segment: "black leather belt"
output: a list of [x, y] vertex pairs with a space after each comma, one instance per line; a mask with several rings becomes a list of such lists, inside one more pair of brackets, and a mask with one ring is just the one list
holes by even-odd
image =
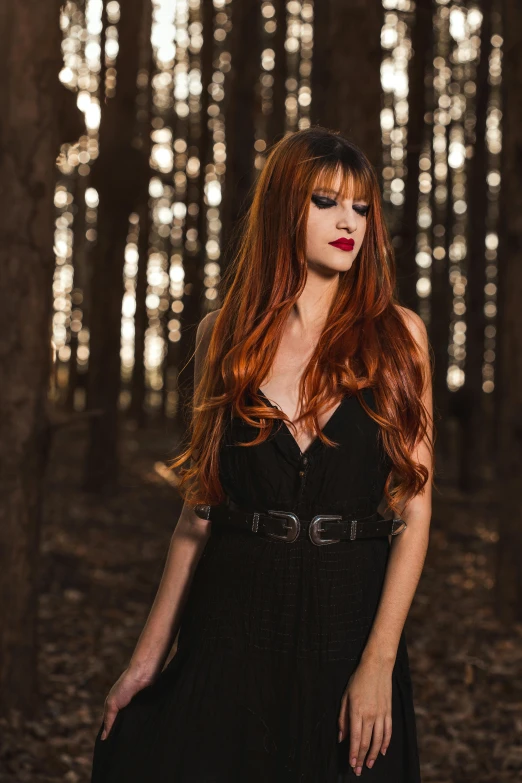
[[289, 511], [269, 510], [265, 512], [249, 512], [238, 509], [232, 509], [224, 504], [214, 506], [199, 504], [194, 507], [194, 511], [200, 518], [241, 529], [251, 533], [263, 535], [291, 544], [300, 537], [308, 536], [314, 545], [321, 545], [353, 540], [399, 534], [407, 527], [406, 522], [401, 518], [385, 519], [377, 512], [367, 517], [356, 519], [343, 519], [342, 515], [319, 514], [308, 520], [302, 520], [294, 513]]

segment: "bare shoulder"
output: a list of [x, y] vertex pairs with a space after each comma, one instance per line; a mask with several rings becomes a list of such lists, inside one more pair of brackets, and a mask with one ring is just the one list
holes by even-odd
[[199, 345], [202, 340], [207, 342], [210, 338], [216, 320], [221, 308], [219, 308], [205, 315], [198, 324], [196, 336], [196, 344]]
[[415, 341], [420, 347], [427, 350], [428, 340], [427, 330], [423, 320], [419, 315], [412, 310], [402, 306], [396, 305], [396, 308]]
[[208, 351], [210, 340], [215, 321], [220, 310], [220, 308], [205, 315], [201, 320], [198, 325], [196, 333], [196, 342], [194, 360], [195, 383], [198, 384], [201, 378], [204, 364]]

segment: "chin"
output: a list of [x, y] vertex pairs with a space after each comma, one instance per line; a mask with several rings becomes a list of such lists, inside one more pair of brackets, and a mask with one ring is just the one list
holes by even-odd
[[353, 259], [351, 258], [345, 260], [343, 264], [343, 259], [337, 259], [334, 261], [327, 259], [322, 260], [316, 259], [308, 261], [308, 266], [316, 271], [318, 274], [331, 275], [338, 273], [348, 272], [353, 266]]

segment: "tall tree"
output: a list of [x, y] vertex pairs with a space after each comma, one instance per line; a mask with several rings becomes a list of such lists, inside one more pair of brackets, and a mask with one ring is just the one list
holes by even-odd
[[[436, 199], [436, 180], [433, 178], [430, 196], [430, 204], [432, 212], [432, 241], [434, 247], [436, 240], [434, 233], [435, 225], [441, 230], [443, 239], [439, 244], [443, 252], [441, 257], [432, 257], [431, 280], [431, 308], [429, 326], [429, 338], [433, 348], [434, 362], [433, 394], [435, 419], [445, 422], [448, 409], [449, 393], [447, 378], [449, 356], [448, 351], [451, 317], [453, 308], [452, 291], [449, 280], [450, 250], [453, 233], [453, 168], [448, 164], [449, 144], [452, 122], [446, 126], [445, 145], [445, 160], [447, 173], [446, 186], [446, 197], [443, 201]], [[428, 126], [432, 135], [438, 99], [434, 81], [433, 59], [436, 55], [448, 63], [450, 37], [449, 28], [449, 17], [440, 21], [436, 31], [437, 39], [433, 41], [433, 50], [430, 54], [431, 65], [429, 71], [428, 93], [429, 97], [429, 110], [432, 116], [432, 123]], [[449, 455], [449, 441], [446, 428], [442, 425], [438, 430], [439, 455], [444, 459]], [[435, 164], [435, 156], [432, 137], [432, 171]]]
[[488, 154], [486, 142], [486, 127], [489, 93], [488, 83], [492, 28], [492, 0], [482, 0], [483, 15], [479, 61], [476, 78], [476, 119], [474, 153], [470, 163], [468, 207], [467, 236], [466, 338], [465, 382], [456, 394], [461, 398], [458, 405], [462, 432], [460, 475], [459, 484], [464, 491], [471, 491], [479, 487], [483, 479], [482, 473], [485, 439], [482, 375], [486, 321], [484, 312], [486, 275], [485, 244], [487, 228], [488, 194], [486, 177], [488, 172]]
[[[72, 208], [75, 216], [73, 225], [74, 233], [72, 260], [74, 283], [74, 288], [71, 295], [72, 303], [77, 306], [81, 303], [81, 309], [84, 325], [88, 320], [88, 301], [86, 295], [88, 288], [88, 277], [86, 265], [86, 206], [85, 197], [88, 184], [88, 176], [81, 176], [77, 170], [71, 184], [75, 202]], [[70, 330], [70, 353], [65, 407], [72, 411], [74, 410], [75, 394], [80, 384], [84, 380], [84, 376], [78, 373], [78, 332]]]
[[273, 41], [273, 46], [275, 54], [275, 67], [273, 73], [274, 82], [272, 88], [272, 110], [268, 118], [267, 127], [267, 142], [269, 147], [284, 136], [286, 124], [286, 107], [285, 103], [286, 93], [286, 87], [285, 83], [287, 70], [287, 62], [285, 45], [287, 29], [286, 6], [286, 0], [274, 0], [276, 29]]
[[415, 311], [419, 308], [416, 287], [418, 274], [416, 259], [417, 219], [419, 200], [420, 155], [426, 130], [425, 116], [428, 106], [428, 93], [425, 83], [426, 72], [433, 59], [433, 0], [417, 0], [411, 35], [412, 56], [409, 62], [408, 121], [407, 129], [406, 168], [403, 214], [400, 235], [400, 251], [397, 255], [398, 284], [401, 303]]
[[[59, 20], [60, 0], [42, 4], [37, 0], [5, 0], [0, 7], [0, 66], [4, 76], [0, 82], [2, 117], [0, 128], [0, 409], [0, 665], [1, 712], [7, 714], [14, 707], [26, 714], [34, 713], [37, 693], [37, 638], [38, 554], [40, 535], [42, 484], [50, 433], [47, 393], [51, 361], [50, 331], [52, 302], [55, 161], [64, 132], [79, 133], [80, 124], [70, 122], [75, 116], [74, 97], [60, 85], [58, 74], [62, 64]], [[67, 129], [60, 125], [62, 116], [67, 117]]]
[[[453, 294], [449, 279], [450, 251], [452, 241], [454, 220], [453, 201], [454, 169], [447, 163], [447, 193], [444, 206], [436, 206], [432, 197], [433, 215], [438, 216], [442, 212], [440, 225], [444, 225], [444, 256], [440, 259], [433, 259], [431, 282], [431, 316], [429, 332], [430, 341], [433, 347], [435, 367], [433, 385], [434, 406], [441, 420], [446, 424], [450, 408], [450, 394], [447, 381], [448, 363], [448, 350], [451, 320], [453, 309]], [[444, 457], [448, 457], [449, 449], [448, 427], [444, 426], [439, 429], [439, 449]], [[452, 122], [446, 128], [446, 162], [449, 151], [449, 144]]]
[[[211, 121], [209, 114], [210, 93], [213, 75], [214, 47], [214, 10], [212, 0], [202, 0], [199, 10], [203, 42], [199, 55], [199, 65], [201, 72], [202, 90], [200, 100], [199, 122], [190, 124], [188, 143], [194, 145], [194, 151], [199, 157], [200, 168], [197, 183], [189, 184], [187, 192], [187, 202], [198, 202], [198, 211], [193, 223], [197, 230], [197, 251], [189, 253], [184, 249], [184, 306], [181, 315], [182, 322], [181, 339], [177, 342], [168, 344], [168, 372], [176, 366], [177, 370], [178, 414], [176, 423], [179, 439], [184, 437], [190, 422], [190, 413], [193, 396], [193, 359], [196, 331], [205, 304], [203, 279], [205, 275], [204, 270], [207, 259], [207, 217], [205, 193], [207, 166], [213, 159]], [[188, 214], [183, 228], [184, 240], [189, 229], [191, 216]]]
[[[146, 422], [145, 399], [146, 390], [145, 367], [145, 338], [148, 319], [146, 303], [148, 262], [151, 225], [152, 221], [149, 199], [150, 171], [144, 166], [142, 170], [142, 179], [137, 189], [136, 210], [139, 216], [138, 255], [138, 265], [135, 284], [134, 345], [134, 362], [131, 379], [131, 402], [127, 414], [142, 428]], [[149, 159], [152, 151], [151, 124], [153, 109], [153, 88], [154, 62], [151, 38], [152, 12], [152, 3], [147, 3], [144, 9], [144, 17], [140, 43], [141, 67], [147, 76], [146, 84], [138, 98], [141, 108], [139, 112], [139, 128], [136, 139], [143, 156]]]
[[380, 117], [382, 92], [380, 78], [381, 56], [381, 32], [383, 21], [383, 10], [381, 2], [368, 2], [364, 0], [321, 0], [315, 3], [315, 17], [316, 21], [312, 67], [312, 88], [311, 121], [341, 132], [360, 146], [376, 169], [379, 179], [382, 175], [382, 147]]
[[261, 44], [261, 15], [258, 0], [234, 0], [232, 5], [231, 58], [231, 69], [226, 86], [227, 93], [226, 122], [227, 155], [225, 181], [223, 211], [223, 247], [227, 249], [237, 227], [237, 221], [245, 212], [249, 192], [255, 180], [254, 159], [254, 148], [257, 119], [259, 112], [259, 87]]
[[522, 138], [520, 131], [522, 120], [522, 105], [520, 99], [522, 92], [522, 7], [517, 0], [502, 0], [502, 15], [504, 46], [502, 93], [503, 129], [499, 259], [497, 393], [496, 397], [498, 429], [497, 478], [500, 523], [496, 580], [496, 601], [498, 613], [506, 622], [522, 619], [522, 573], [520, 567], [522, 547], [522, 514], [520, 506], [520, 477], [522, 473], [522, 407], [519, 402], [522, 385], [522, 208]]
[[137, 80], [139, 65], [139, 47], [141, 27], [149, 0], [127, 0], [121, 7], [116, 88], [115, 95], [103, 105], [99, 135], [100, 153], [92, 168], [92, 184], [99, 192], [99, 202], [97, 244], [93, 255], [91, 327], [87, 403], [89, 410], [98, 414], [91, 418], [89, 444], [86, 459], [85, 487], [96, 490], [115, 486], [118, 475], [118, 439], [120, 371], [121, 312], [123, 293], [123, 267], [129, 215], [140, 199], [141, 185], [148, 172], [148, 157], [135, 146]]

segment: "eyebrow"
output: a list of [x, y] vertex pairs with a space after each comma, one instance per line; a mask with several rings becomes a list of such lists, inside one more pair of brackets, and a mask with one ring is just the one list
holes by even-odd
[[330, 189], [319, 187], [317, 187], [313, 189], [316, 190], [327, 193], [330, 193], [336, 195], [338, 195], [338, 191], [337, 191]]

